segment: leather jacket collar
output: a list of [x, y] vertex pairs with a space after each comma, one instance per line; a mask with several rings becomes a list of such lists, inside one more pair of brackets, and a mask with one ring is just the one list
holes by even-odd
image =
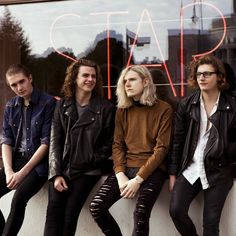
[[[224, 92], [221, 92], [218, 106], [217, 110], [222, 110], [220, 111], [228, 110], [232, 110], [232, 106], [231, 105], [226, 98], [226, 94], [225, 96]], [[191, 104], [193, 105], [197, 105], [200, 101], [200, 93], [201, 95], [200, 91], [199, 91], [195, 93], [192, 100]]]
[[[197, 91], [193, 96], [191, 103], [190, 114], [194, 120], [199, 121], [200, 113], [199, 114], [199, 109], [196, 109], [200, 102], [200, 91]], [[225, 94], [222, 92], [221, 92], [217, 109], [217, 111], [230, 111], [232, 110], [232, 106], [231, 105], [227, 99]], [[213, 118], [217, 112], [211, 116], [211, 119], [213, 119]]]
[[[86, 113], [86, 117], [83, 115], [80, 119], [80, 124], [83, 125], [83, 120], [85, 120], [87, 121], [91, 119], [92, 120], [94, 115], [96, 114], [100, 114], [101, 110], [101, 99], [95, 96], [92, 96], [88, 105], [88, 111], [91, 115], [91, 117], [88, 116], [88, 113]], [[78, 119], [78, 117], [76, 105], [75, 98], [68, 98], [70, 99], [66, 99], [63, 105], [63, 109], [62, 113], [66, 115], [72, 119], [73, 121], [77, 121]]]

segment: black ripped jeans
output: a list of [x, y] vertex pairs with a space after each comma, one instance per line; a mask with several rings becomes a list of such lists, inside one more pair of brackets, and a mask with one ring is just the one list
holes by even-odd
[[[110, 207], [121, 198], [118, 183], [116, 178], [114, 174], [108, 177], [100, 188], [97, 193], [94, 197], [90, 205], [90, 210], [93, 217], [96, 222], [106, 236], [123, 236], [118, 225], [115, 220], [110, 213], [109, 210]], [[139, 190], [137, 201], [134, 213], [134, 227], [133, 231], [132, 236], [149, 236], [149, 220], [151, 213], [151, 211], [159, 194], [166, 179], [166, 175], [162, 170], [157, 169], [146, 181], [144, 181]], [[126, 173], [129, 178], [132, 178], [136, 175], [132, 176]]]

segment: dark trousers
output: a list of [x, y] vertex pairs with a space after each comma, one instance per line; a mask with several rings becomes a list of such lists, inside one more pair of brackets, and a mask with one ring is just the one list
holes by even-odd
[[75, 235], [77, 224], [78, 218], [81, 210], [90, 192], [101, 176], [93, 175], [81, 175], [76, 179], [67, 181], [68, 186], [68, 190], [64, 192], [57, 191], [54, 187], [54, 183], [52, 182], [49, 183], [49, 201], [48, 203], [46, 220], [44, 232], [44, 236], [71, 236]]
[[[48, 177], [40, 177], [34, 169], [26, 176], [20, 185], [16, 189], [12, 199], [10, 213], [7, 219], [6, 224], [2, 213], [0, 210], [0, 235], [5, 236], [13, 236], [17, 235], [22, 225], [24, 219], [25, 209], [26, 205], [30, 198], [36, 194], [42, 187], [46, 181]], [[0, 169], [0, 198], [6, 194], [12, 190], [7, 188], [6, 182], [6, 178], [5, 174], [4, 169]], [[20, 160], [15, 163], [14, 171], [17, 171], [22, 168], [27, 161]]]
[[[191, 202], [202, 189], [200, 180], [198, 180], [192, 185], [187, 181], [183, 175], [177, 178], [174, 188], [171, 195], [170, 211], [170, 215], [177, 229], [182, 236], [196, 236], [197, 234], [196, 229], [193, 223], [188, 214], [188, 212]], [[204, 199], [203, 222], [203, 236], [219, 236], [219, 226], [221, 214], [226, 198], [233, 184], [233, 178], [225, 182], [209, 188], [203, 191]]]
[[[116, 202], [120, 199], [120, 192], [117, 180], [114, 174], [108, 177], [100, 188], [96, 195], [94, 197], [90, 205], [90, 210], [93, 217], [102, 231], [106, 236], [121, 236], [122, 234], [118, 225], [115, 220], [110, 213], [109, 208]], [[166, 179], [166, 174], [159, 170], [157, 170], [145, 181], [144, 181], [140, 188], [136, 205], [134, 213], [134, 227], [132, 235], [135, 236], [147, 236], [149, 233], [149, 222], [151, 211], [158, 196]]]

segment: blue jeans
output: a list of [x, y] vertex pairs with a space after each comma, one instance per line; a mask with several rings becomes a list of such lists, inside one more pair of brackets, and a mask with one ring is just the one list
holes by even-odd
[[[120, 192], [117, 180], [114, 174], [108, 177], [100, 188], [96, 195], [94, 197], [90, 205], [90, 211], [94, 219], [103, 232], [107, 236], [123, 236], [118, 225], [115, 220], [109, 212], [109, 208], [116, 202], [120, 199]], [[166, 173], [162, 172], [161, 170], [157, 169], [148, 179], [144, 181], [139, 190], [138, 197], [134, 213], [134, 226], [132, 236], [149, 236], [149, 221], [152, 209], [158, 197], [164, 183], [166, 179]], [[127, 175], [130, 179], [132, 177]]]
[[[192, 186], [182, 174], [176, 181], [171, 196], [170, 211], [170, 215], [177, 229], [182, 236], [196, 236], [197, 232], [195, 227], [191, 219], [188, 214], [188, 212], [191, 202], [202, 189], [201, 183], [199, 178]], [[229, 180], [223, 183], [214, 186], [207, 189], [203, 190], [204, 200], [203, 223], [203, 236], [219, 236], [219, 224], [222, 210], [227, 196], [233, 184], [233, 179], [229, 179]]]
[[[7, 219], [6, 223], [3, 215], [0, 210], [0, 235], [5, 236], [16, 236], [21, 228], [24, 218], [26, 205], [30, 198], [36, 194], [42, 187], [47, 180], [47, 176], [39, 176], [35, 170], [32, 170], [24, 179], [20, 185], [17, 188], [12, 199], [10, 213]], [[4, 169], [0, 169], [0, 198], [6, 194], [12, 190], [7, 187], [6, 182], [6, 178], [5, 174]], [[14, 161], [14, 168], [13, 166], [14, 171], [20, 170], [25, 164], [28, 161], [21, 156], [21, 160]]]

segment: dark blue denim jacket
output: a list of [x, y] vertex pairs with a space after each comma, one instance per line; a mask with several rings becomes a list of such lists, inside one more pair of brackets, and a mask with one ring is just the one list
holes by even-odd
[[[26, 114], [26, 156], [29, 160], [41, 144], [45, 144], [49, 145], [50, 132], [51, 126], [51, 120], [53, 115], [55, 104], [55, 99], [51, 96], [41, 91], [34, 87], [31, 97], [30, 103], [27, 109]], [[22, 122], [23, 107], [23, 98], [17, 96], [8, 101], [5, 107], [3, 123], [3, 130], [1, 144], [6, 144], [11, 146], [13, 151], [13, 164], [14, 162], [14, 153], [18, 150], [20, 142]], [[46, 156], [36, 167], [37, 173], [41, 176], [47, 175], [48, 171], [48, 159]]]

